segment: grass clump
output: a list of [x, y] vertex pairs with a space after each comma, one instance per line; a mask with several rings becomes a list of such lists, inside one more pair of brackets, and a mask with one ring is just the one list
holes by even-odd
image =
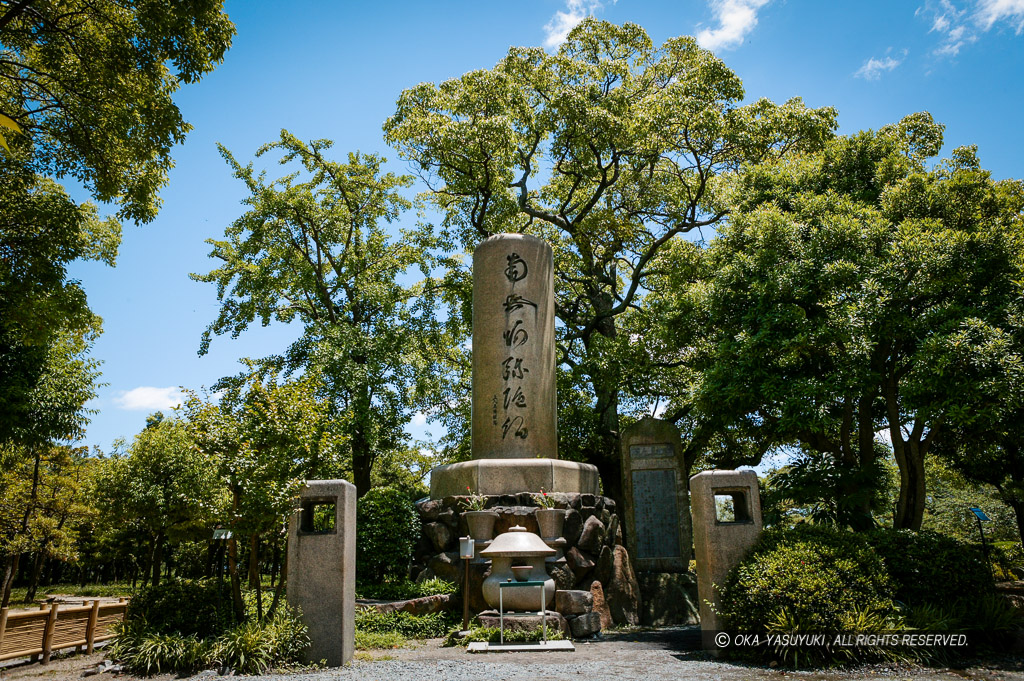
[[420, 615], [405, 612], [396, 612], [382, 613], [373, 608], [364, 608], [356, 612], [355, 621], [357, 635], [360, 631], [367, 634], [396, 634], [408, 639], [422, 639], [443, 637], [459, 624], [459, 619], [454, 613], [442, 612]]
[[399, 581], [388, 581], [372, 584], [359, 584], [356, 588], [356, 598], [383, 600], [405, 600], [443, 594], [457, 594], [460, 588], [455, 584], [439, 578], [435, 578], [421, 582], [415, 582], [407, 579]]
[[[460, 631], [456, 630], [450, 632], [443, 643], [444, 647], [467, 646], [473, 642], [484, 642], [497, 643], [501, 641], [501, 632], [499, 628], [476, 626], [471, 628], [465, 636], [460, 636]], [[531, 630], [505, 630], [504, 637], [504, 643], [529, 643], [543, 640], [543, 630], [540, 626]], [[547, 628], [547, 640], [560, 640], [564, 638], [559, 629]]]

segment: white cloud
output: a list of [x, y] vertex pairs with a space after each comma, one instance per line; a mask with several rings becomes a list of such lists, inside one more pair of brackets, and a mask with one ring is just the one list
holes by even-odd
[[426, 424], [427, 419], [427, 415], [423, 412], [415, 412], [412, 417], [411, 421], [411, 425], [416, 426], [422, 426]]
[[757, 23], [757, 13], [759, 9], [768, 4], [771, 0], [710, 0], [711, 9], [719, 25], [714, 29], [706, 28], [698, 33], [697, 40], [701, 47], [711, 50], [736, 48], [743, 43], [745, 36], [753, 30]]
[[[566, 11], [557, 11], [550, 21], [543, 27], [546, 35], [544, 46], [548, 49], [554, 49], [564, 43], [570, 31], [583, 21], [586, 17], [594, 15], [597, 10], [602, 9], [604, 5], [601, 0], [566, 0]], [[613, 5], [616, 0], [612, 0]]]
[[1015, 31], [1019, 36], [1024, 30], [1024, 0], [979, 0], [977, 9], [974, 18], [983, 31], [987, 31], [996, 23], [1004, 20], [1015, 24]]
[[1011, 25], [1018, 36], [1024, 31], [1024, 0], [973, 0], [973, 8], [966, 5], [959, 6], [951, 0], [928, 0], [925, 5], [917, 10], [916, 15], [923, 12], [932, 14], [930, 31], [942, 36], [941, 42], [932, 52], [938, 56], [955, 57], [964, 46], [978, 41], [982, 35], [998, 24], [1007, 23]]
[[883, 59], [870, 58], [860, 67], [854, 75], [868, 80], [878, 80], [883, 72], [895, 70], [902, 62], [902, 58], [898, 59], [886, 55]]
[[149, 411], [176, 409], [184, 401], [183, 396], [179, 388], [174, 386], [161, 388], [148, 386], [141, 386], [128, 391], [121, 391], [119, 395], [113, 398], [118, 407], [123, 410], [138, 411], [144, 410]]

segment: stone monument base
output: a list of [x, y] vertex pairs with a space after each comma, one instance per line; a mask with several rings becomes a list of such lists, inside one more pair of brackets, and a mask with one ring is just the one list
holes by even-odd
[[599, 491], [599, 475], [595, 465], [549, 458], [532, 458], [528, 459], [479, 459], [436, 467], [430, 473], [430, 499], [442, 499], [449, 496], [465, 496], [468, 490], [474, 494], [491, 495], [515, 494], [526, 491], [537, 493], [542, 489], [546, 492], [598, 495]]

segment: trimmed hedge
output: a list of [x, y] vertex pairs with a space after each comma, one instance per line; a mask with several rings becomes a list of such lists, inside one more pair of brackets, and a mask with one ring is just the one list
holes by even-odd
[[408, 579], [414, 548], [421, 531], [418, 514], [409, 499], [398, 489], [387, 487], [377, 487], [369, 490], [357, 503], [357, 537], [356, 570], [357, 580], [364, 584], [377, 584], [388, 581], [403, 581]]
[[802, 525], [790, 530], [773, 530], [765, 532], [750, 554], [731, 571], [721, 589], [721, 613], [726, 629], [739, 632], [765, 632], [770, 623], [782, 620], [804, 631], [822, 632], [847, 630], [851, 624], [851, 618], [866, 612], [886, 613], [895, 611], [895, 590], [884, 563], [862, 535], [822, 526]]

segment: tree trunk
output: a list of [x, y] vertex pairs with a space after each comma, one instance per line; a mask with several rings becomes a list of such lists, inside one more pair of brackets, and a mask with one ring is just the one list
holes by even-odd
[[[228, 567], [230, 579], [234, 613], [237, 621], [242, 622], [245, 618], [245, 609], [242, 597], [237, 560], [238, 554], [237, 540], [233, 529], [228, 544]], [[233, 489], [232, 515], [233, 519], [232, 525], [234, 528], [239, 502], [239, 493], [236, 485], [232, 485]]]
[[1019, 538], [1022, 544], [1024, 544], [1024, 502], [1015, 499], [1007, 501], [1008, 505], [1014, 510]]
[[2, 597], [0, 597], [0, 608], [7, 608], [10, 602], [12, 586], [19, 567], [20, 558], [20, 554], [16, 554], [7, 558], [3, 579], [0, 583], [0, 592], [2, 592]]
[[280, 575], [275, 589], [273, 599], [268, 614], [268, 618], [273, 616], [277, 608], [286, 583], [288, 564], [287, 538], [286, 537]]
[[151, 584], [158, 587], [161, 577], [161, 568], [163, 557], [163, 552], [164, 536], [163, 532], [159, 532], [155, 538], [152, 553], [151, 565], [152, 575]]
[[901, 529], [921, 530], [926, 497], [923, 443], [912, 440], [903, 441], [901, 437], [898, 443], [894, 441], [894, 450], [900, 471], [900, 490], [894, 520], [894, 528]]
[[29, 584], [24, 602], [31, 603], [35, 598], [39, 583], [43, 565], [44, 555], [43, 551], [38, 551], [35, 556], [34, 560]]
[[262, 604], [262, 592], [260, 575], [259, 554], [259, 534], [253, 533], [250, 539], [249, 572], [249, 589], [256, 589], [256, 611], [257, 621], [262, 620], [263, 611]]

